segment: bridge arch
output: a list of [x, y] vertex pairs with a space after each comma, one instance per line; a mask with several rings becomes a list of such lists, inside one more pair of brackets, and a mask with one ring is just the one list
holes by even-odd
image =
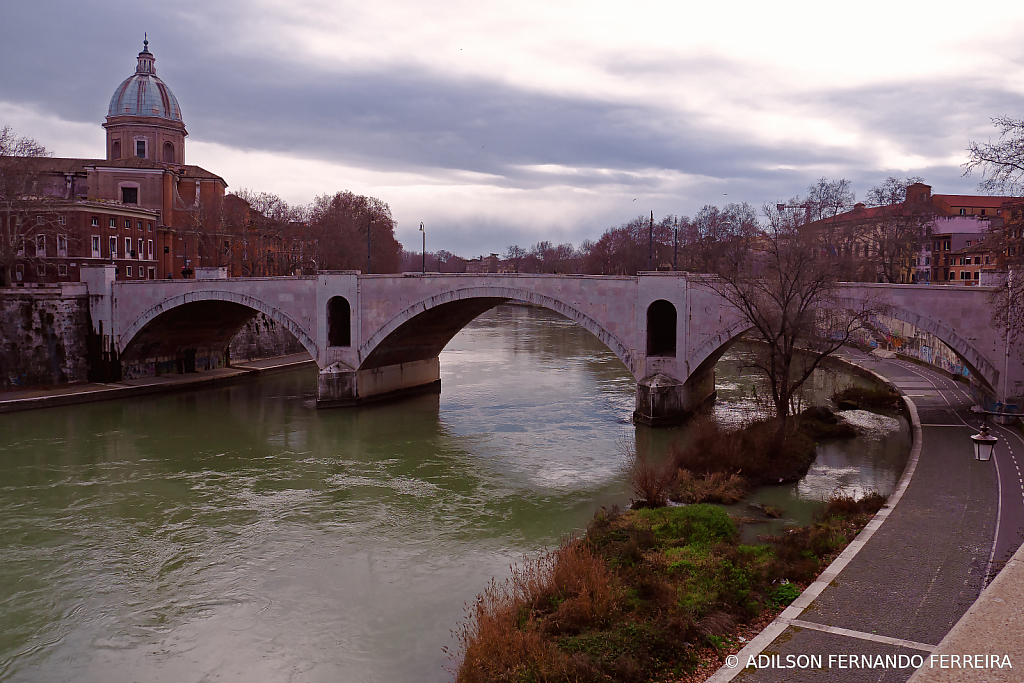
[[[972, 374], [993, 390], [999, 385], [1000, 371], [968, 341], [959, 335], [950, 327], [934, 320], [926, 315], [903, 306], [887, 304], [885, 314], [931, 334], [952, 349], [970, 370]], [[747, 321], [738, 319], [725, 326], [713, 336], [708, 338], [691, 352], [688, 371], [692, 374], [709, 365], [713, 365], [736, 339], [751, 328]], [[840, 306], [855, 311], [862, 307], [863, 300], [855, 297], [841, 297], [835, 302]]]
[[[968, 341], [955, 332], [952, 328], [910, 308], [887, 303], [885, 314], [929, 333], [941, 341], [953, 350], [975, 376], [993, 390], [999, 386], [1000, 372], [981, 352]], [[855, 308], [862, 301], [854, 298], [840, 298], [839, 303], [850, 308]]]
[[[208, 302], [223, 302], [250, 309], [253, 315], [260, 311], [282, 325], [303, 345], [313, 358], [318, 358], [319, 350], [316, 343], [303, 328], [284, 312], [254, 297], [236, 292], [217, 290], [197, 290], [168, 298], [153, 306], [144, 312], [118, 337], [117, 344], [118, 353], [123, 356], [132, 344], [148, 326], [160, 317], [193, 304]], [[238, 328], [246, 321], [242, 320]]]
[[436, 357], [452, 338], [471, 321], [484, 312], [496, 306], [513, 300], [522, 301], [552, 310], [572, 320], [593, 334], [612, 351], [635, 376], [637, 363], [624, 343], [596, 320], [563, 301], [519, 287], [477, 286], [445, 291], [418, 302], [402, 311], [372, 333], [358, 349], [359, 370], [363, 370]]

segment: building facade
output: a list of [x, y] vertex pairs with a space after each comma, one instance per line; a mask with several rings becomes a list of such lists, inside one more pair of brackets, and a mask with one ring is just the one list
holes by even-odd
[[115, 88], [103, 126], [106, 132], [106, 153], [104, 159], [79, 159], [44, 157], [30, 159], [23, 171], [24, 197], [3, 217], [17, 236], [10, 286], [29, 286], [33, 284], [76, 281], [81, 265], [113, 263], [119, 280], [189, 277], [200, 266], [220, 267], [234, 249], [233, 236], [224, 233], [222, 212], [227, 184], [219, 175], [185, 162], [185, 139], [188, 135], [178, 102], [168, 86], [156, 76], [155, 58], [145, 42], [134, 73]]

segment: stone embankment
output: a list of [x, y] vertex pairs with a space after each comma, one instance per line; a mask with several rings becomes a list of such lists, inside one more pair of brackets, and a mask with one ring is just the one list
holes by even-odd
[[[71, 283], [64, 285], [0, 290], [0, 393], [45, 388], [55, 389], [99, 380], [104, 373], [97, 367], [106, 361], [99, 352], [99, 338], [93, 331], [89, 311], [89, 295], [83, 283]], [[229, 356], [234, 366], [242, 362], [304, 353], [305, 349], [282, 325], [262, 313], [258, 313], [231, 339]], [[121, 377], [132, 380], [175, 374], [175, 358], [170, 358], [160, 362], [123, 369]]]

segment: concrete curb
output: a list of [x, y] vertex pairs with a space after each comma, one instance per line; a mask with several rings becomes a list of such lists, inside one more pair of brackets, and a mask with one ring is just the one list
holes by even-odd
[[[921, 454], [923, 434], [917, 407], [909, 397], [899, 392], [909, 413], [912, 433], [912, 447], [909, 459], [897, 486], [884, 505], [873, 517], [859, 534], [804, 592], [754, 638], [737, 653], [738, 665], [733, 668], [723, 665], [705, 683], [725, 683], [732, 680], [746, 669], [742, 665], [751, 657], [756, 657], [796, 620], [800, 615], [825, 589], [861, 550], [891, 513], [904, 494], [914, 474]], [[851, 366], [861, 373], [867, 373], [883, 384], [895, 388], [891, 381], [872, 370], [847, 359], [836, 357], [836, 361]]]

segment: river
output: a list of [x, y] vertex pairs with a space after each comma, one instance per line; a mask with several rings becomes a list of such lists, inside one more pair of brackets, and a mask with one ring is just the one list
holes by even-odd
[[[0, 681], [160, 681], [448, 681], [452, 664], [444, 652], [468, 602], [494, 577], [505, 577], [510, 563], [585, 526], [599, 506], [627, 505], [630, 497], [620, 465], [622, 444], [634, 441], [660, 454], [686, 429], [652, 431], [631, 425], [634, 380], [613, 354], [588, 332], [556, 314], [532, 307], [502, 306], [478, 318], [449, 344], [441, 356], [442, 394], [353, 410], [314, 410], [315, 374], [313, 367], [208, 390], [0, 415]], [[749, 502], [765, 502], [784, 509], [784, 522], [750, 525], [752, 535], [809, 518], [817, 503], [839, 485], [852, 492], [893, 490], [909, 451], [909, 431], [903, 418], [854, 413], [866, 436], [820, 447], [818, 462], [797, 485], [763, 488], [734, 509], [741, 515]], [[718, 365], [718, 418], [734, 422], [757, 410], [744, 360], [749, 348], [732, 349]], [[821, 394], [859, 380], [841, 373], [819, 373], [811, 389]]]

